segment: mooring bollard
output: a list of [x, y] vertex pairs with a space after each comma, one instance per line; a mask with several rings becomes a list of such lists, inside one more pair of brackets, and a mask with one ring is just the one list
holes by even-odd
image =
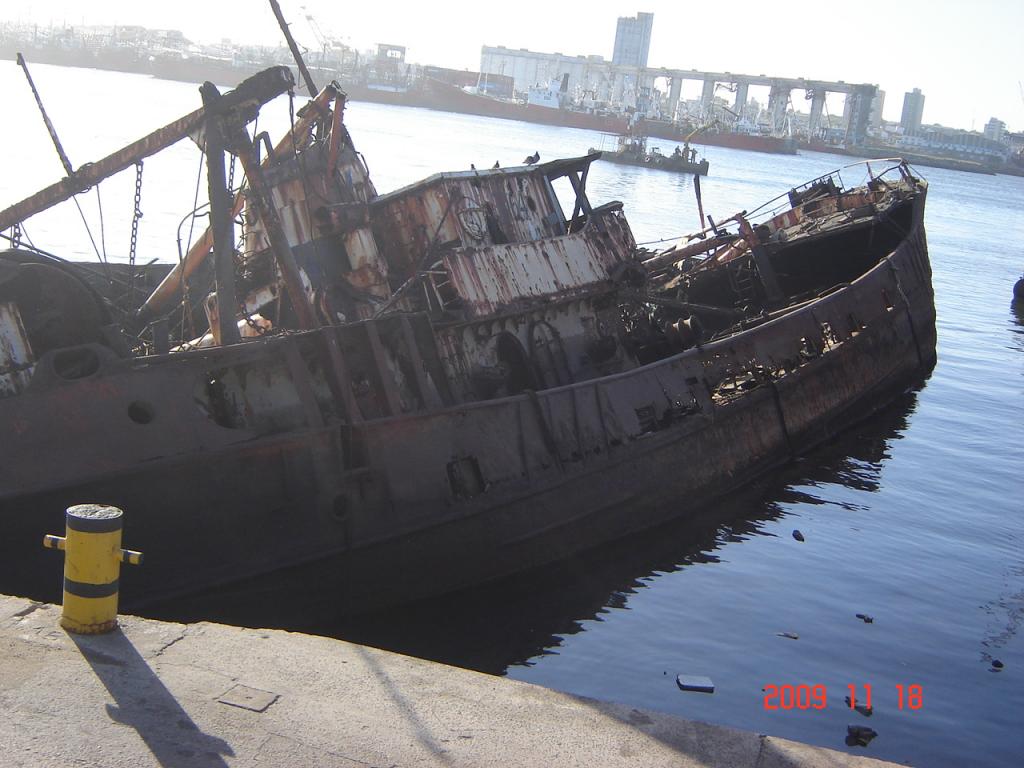
[[61, 626], [71, 632], [82, 634], [97, 634], [111, 631], [117, 627], [117, 615], [120, 566], [122, 562], [137, 565], [142, 563], [143, 553], [121, 549], [123, 513], [119, 508], [97, 504], [81, 504], [66, 509], [66, 536], [45, 535], [43, 541], [44, 547], [66, 551], [65, 559]]

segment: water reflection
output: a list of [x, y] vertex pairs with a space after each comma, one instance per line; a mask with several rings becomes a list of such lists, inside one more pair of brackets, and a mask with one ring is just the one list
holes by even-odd
[[[1024, 591], [1019, 591], [1012, 594], [1005, 594], [980, 606], [989, 617], [990, 625], [981, 642], [982, 649], [980, 655], [982, 660], [989, 663], [999, 658], [1001, 649], [1006, 649], [1024, 624]], [[1016, 566], [1007, 573], [1008, 580], [1018, 584], [1024, 579], [1024, 566]]]
[[[989, 628], [981, 642], [982, 649], [980, 655], [982, 660], [988, 663], [998, 659], [1001, 649], [1005, 648], [1017, 634], [1024, 622], [1024, 591], [1019, 591], [1012, 594], [1003, 594], [981, 606], [989, 618]], [[1010, 304], [1010, 320], [1008, 327], [1011, 334], [1010, 349], [1024, 352], [1024, 298], [1016, 298], [1020, 284], [1024, 282], [1023, 275], [1013, 287], [1015, 295]], [[1018, 562], [1005, 573], [1005, 583], [1017, 585], [1024, 581], [1024, 564]], [[1015, 533], [1012, 538], [1020, 538]]]
[[764, 525], [785, 515], [785, 507], [796, 502], [837, 505], [853, 512], [862, 507], [817, 496], [814, 488], [834, 484], [877, 493], [892, 442], [901, 438], [916, 404], [916, 392], [909, 392], [884, 411], [851, 430], [829, 445], [732, 495], [696, 516], [591, 551], [527, 575], [409, 606], [401, 610], [310, 627], [317, 632], [488, 673], [503, 674], [510, 666], [528, 664], [538, 656], [557, 653], [565, 637], [581, 632], [586, 622], [598, 620], [611, 610], [626, 608], [630, 596], [664, 575], [686, 568], [718, 563], [726, 546], [757, 536], [774, 536]]
[[1011, 326], [1011, 331], [1017, 334], [1024, 333], [1024, 300], [1016, 299], [1012, 301], [1010, 306], [1012, 321], [1017, 327]]

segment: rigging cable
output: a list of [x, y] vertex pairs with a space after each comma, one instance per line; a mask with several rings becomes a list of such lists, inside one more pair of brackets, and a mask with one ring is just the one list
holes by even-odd
[[108, 256], [105, 241], [105, 225], [104, 216], [99, 183], [94, 188], [96, 195], [99, 219], [100, 223], [100, 243], [104, 262], [108, 262]]
[[[101, 261], [106, 279], [111, 289], [113, 289], [115, 282], [110, 269], [105, 240], [105, 222], [99, 181], [94, 188], [96, 193], [97, 205], [100, 224], [100, 239], [102, 250], [102, 257]], [[116, 303], [113, 300], [113, 291], [111, 291], [111, 299], [106, 302], [109, 306], [116, 307]]]
[[179, 263], [181, 267], [180, 272], [179, 289], [182, 296], [182, 311], [179, 335], [179, 340], [185, 340], [185, 329], [186, 317], [188, 321], [190, 336], [195, 336], [195, 326], [192, 316], [192, 309], [189, 294], [190, 287], [186, 279], [184, 264], [186, 254], [191, 250], [196, 214], [199, 208], [198, 203], [198, 197], [202, 178], [205, 155], [205, 150], [200, 148], [199, 164], [192, 211], [190, 218], [189, 232], [184, 254], [181, 247], [180, 224], [178, 238], [178, 253]]
[[636, 243], [637, 246], [641, 246], [660, 243], [667, 242], [672, 242], [677, 241], [688, 235], [683, 235], [672, 237], [664, 238], [656, 240], [647, 241], [641, 242]]
[[[20, 226], [20, 236], [24, 241], [19, 240], [16, 242], [14, 234], [8, 235], [0, 233], [0, 239], [7, 240], [12, 246], [29, 250], [54, 262], [65, 265], [72, 265], [77, 269], [100, 278], [105, 276], [85, 263], [76, 263], [45, 250], [34, 245], [23, 222]], [[123, 287], [128, 284], [123, 281], [113, 277], [113, 282]], [[28, 242], [27, 248], [23, 242]]]
[[94, 238], [83, 210], [75, 194], [71, 199], [75, 204], [95, 253], [99, 262], [105, 265], [108, 281], [110, 278], [109, 267], [101, 254]]
[[[120, 313], [122, 317], [126, 316], [123, 310], [103, 295], [99, 293], [90, 285], [89, 281], [81, 277], [78, 273], [83, 272], [103, 279], [102, 273], [82, 263], [76, 263], [35, 246], [23, 223], [19, 227], [20, 236], [28, 245], [21, 242], [16, 242], [14, 232], [10, 235], [0, 233], [0, 238], [8, 241], [13, 246], [27, 250], [43, 258], [43, 263], [50, 262], [63, 268], [72, 267], [74, 275], [100, 300], [107, 309]], [[115, 280], [115, 282], [125, 285], [123, 281]]]

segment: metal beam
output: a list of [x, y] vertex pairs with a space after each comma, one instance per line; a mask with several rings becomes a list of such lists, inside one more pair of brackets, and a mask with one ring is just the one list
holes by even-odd
[[[101, 181], [170, 146], [200, 129], [205, 121], [205, 109], [201, 108], [172, 122], [135, 142], [94, 163], [82, 165], [75, 173], [0, 212], [0, 232], [93, 186]], [[273, 67], [248, 78], [236, 88], [220, 97], [223, 108], [246, 116], [246, 122], [254, 118], [261, 105], [294, 87], [294, 79], [287, 67]]]
[[32, 78], [23, 55], [19, 52], [16, 56], [16, 62], [23, 70], [31, 90], [35, 98], [39, 111], [66, 173], [70, 176], [74, 173], [73, 167], [65, 152], [54, 127], [44, 107], [39, 93]]
[[311, 98], [315, 97], [318, 90], [306, 66], [302, 56], [285, 20], [279, 4], [276, 0], [270, 0], [270, 5], [282, 31]]
[[230, 193], [227, 188], [224, 157], [226, 149], [225, 130], [225, 120], [219, 111], [220, 94], [212, 82], [206, 82], [200, 89], [208, 116], [205, 125], [205, 141], [211, 226], [213, 233], [216, 282], [217, 322], [218, 344], [225, 345], [237, 343], [241, 340], [236, 317], [238, 307], [235, 285], [233, 218], [231, 212]]
[[[717, 71], [687, 70], [673, 69], [661, 67], [651, 67], [640, 69], [622, 65], [615, 65], [608, 61], [596, 62], [581, 62], [587, 72], [600, 72], [608, 79], [629, 75], [643, 78], [652, 77], [663, 77], [681, 80], [714, 81], [720, 83], [730, 83], [763, 86], [779, 85], [793, 90], [810, 89], [841, 93], [851, 93], [859, 88], [863, 88], [867, 84], [855, 84], [838, 81], [828, 81], [803, 78], [786, 78], [761, 74], [753, 75]], [[481, 55], [481, 66], [483, 71], [489, 55], [500, 59], [541, 58], [552, 55], [526, 51], [521, 51], [483, 45]], [[506, 74], [503, 72], [492, 72], [492, 74]], [[876, 86], [867, 85], [870, 89]]]
[[231, 148], [239, 157], [251, 191], [250, 201], [265, 229], [271, 248], [285, 284], [287, 295], [298, 320], [300, 328], [307, 330], [316, 327], [315, 313], [303, 286], [299, 268], [282, 226], [280, 218], [256, 155], [256, 149], [243, 126], [237, 124], [231, 127]]
[[[200, 237], [185, 256], [171, 271], [157, 287], [137, 313], [137, 324], [143, 326], [161, 313], [181, 292], [184, 284], [204, 262], [212, 247], [213, 239], [211, 231], [207, 229]], [[262, 160], [264, 165], [272, 162], [274, 158], [289, 154], [295, 149], [302, 150], [309, 137], [310, 127], [314, 121], [320, 119], [330, 101], [339, 92], [333, 83], [324, 88], [311, 103], [313, 107], [301, 113], [293, 132], [287, 133], [274, 149], [273, 155]], [[233, 215], [237, 216], [242, 209], [244, 200], [240, 192], [236, 197], [233, 208]], [[298, 146], [293, 145], [293, 137], [298, 141]]]
[[385, 351], [378, 330], [375, 319], [364, 321], [363, 326], [366, 331], [377, 374], [385, 395], [389, 415], [396, 416], [402, 413], [400, 396], [394, 380], [390, 373]]

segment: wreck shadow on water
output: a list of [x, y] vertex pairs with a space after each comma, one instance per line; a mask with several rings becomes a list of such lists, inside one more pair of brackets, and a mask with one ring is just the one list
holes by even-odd
[[502, 674], [541, 655], [556, 653], [566, 637], [584, 631], [584, 624], [613, 610], [627, 608], [630, 596], [665, 575], [690, 567], [718, 563], [728, 545], [759, 536], [775, 536], [765, 525], [786, 515], [785, 506], [794, 502], [847, 505], [843, 502], [822, 500], [800, 489], [834, 482], [859, 491], [877, 492], [892, 441], [900, 439], [917, 404], [917, 393], [923, 383], [887, 407], [806, 456], [703, 508], [698, 514], [520, 576], [392, 610], [345, 619], [331, 619], [329, 608], [300, 629], [493, 674]]

